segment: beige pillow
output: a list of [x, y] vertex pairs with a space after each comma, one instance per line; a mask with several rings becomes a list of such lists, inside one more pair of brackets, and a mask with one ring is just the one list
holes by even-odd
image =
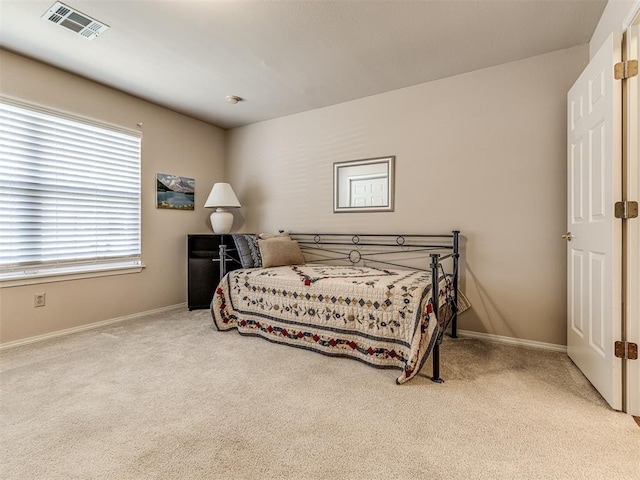
[[292, 239], [290, 237], [289, 232], [282, 232], [280, 233], [275, 234], [265, 233], [261, 233], [258, 235], [259, 239], [268, 240], [288, 240]]
[[297, 241], [290, 240], [286, 241], [275, 241], [271, 239], [269, 240], [258, 240], [258, 243], [262, 259], [262, 267], [270, 267], [290, 265], [300, 265], [306, 263]]

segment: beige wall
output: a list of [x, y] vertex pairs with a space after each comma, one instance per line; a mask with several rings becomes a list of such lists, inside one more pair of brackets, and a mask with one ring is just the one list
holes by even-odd
[[[227, 175], [243, 204], [243, 231], [274, 231], [280, 228], [301, 231], [433, 233], [461, 229], [466, 240], [464, 244], [463, 288], [473, 302], [473, 310], [461, 316], [461, 328], [553, 344], [566, 345], [566, 245], [560, 238], [566, 223], [566, 93], [587, 63], [589, 48], [585, 45], [438, 81], [231, 130], [227, 138]], [[396, 155], [396, 205], [393, 213], [332, 214], [332, 162], [384, 156]]]
[[[565, 99], [567, 90], [587, 63], [588, 46], [581, 46], [450, 78], [228, 131], [226, 173], [243, 205], [234, 225], [244, 231], [303, 230], [347, 232], [446, 232], [459, 227], [465, 236], [463, 286], [475, 307], [460, 319], [464, 329], [557, 344], [566, 344], [565, 246], [559, 238], [565, 227], [566, 185]], [[143, 273], [0, 289], [0, 343], [7, 342], [185, 302], [185, 234], [209, 232], [208, 212], [201, 208], [212, 183], [224, 179], [225, 131], [28, 59], [0, 50], [0, 93], [128, 127], [143, 121], [143, 259], [147, 267]], [[332, 214], [332, 162], [396, 154], [396, 207], [393, 213]], [[197, 178], [196, 212], [156, 210], [154, 176], [158, 171]], [[34, 292], [47, 292], [47, 307], [35, 309], [31, 306]]]
[[[0, 289], [0, 343], [8, 342], [181, 303], [186, 301], [186, 233], [210, 233], [208, 213], [203, 206], [212, 184], [223, 179], [225, 131], [218, 128], [12, 53], [0, 49], [0, 93], [35, 103], [135, 129], [138, 122], [143, 122], [142, 161], [142, 258], [147, 267], [142, 273]], [[192, 212], [157, 210], [155, 206], [155, 173], [171, 173], [196, 179], [196, 210]], [[33, 308], [33, 294], [45, 291], [47, 304], [44, 308]]]

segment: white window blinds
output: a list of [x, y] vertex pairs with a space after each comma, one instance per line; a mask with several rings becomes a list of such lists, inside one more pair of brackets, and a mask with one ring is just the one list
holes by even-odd
[[0, 280], [115, 268], [140, 265], [140, 160], [141, 140], [139, 132], [125, 130], [0, 98]]

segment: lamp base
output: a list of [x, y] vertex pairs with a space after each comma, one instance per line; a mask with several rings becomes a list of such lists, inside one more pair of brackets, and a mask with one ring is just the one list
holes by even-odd
[[219, 234], [227, 234], [231, 231], [233, 223], [234, 217], [232, 213], [222, 208], [217, 208], [210, 216], [211, 225], [214, 233]]

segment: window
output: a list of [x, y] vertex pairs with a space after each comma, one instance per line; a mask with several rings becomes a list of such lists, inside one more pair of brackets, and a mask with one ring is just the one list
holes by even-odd
[[141, 133], [98, 123], [0, 97], [0, 281], [4, 282], [87, 272], [105, 272], [141, 267], [140, 216], [140, 163]]

